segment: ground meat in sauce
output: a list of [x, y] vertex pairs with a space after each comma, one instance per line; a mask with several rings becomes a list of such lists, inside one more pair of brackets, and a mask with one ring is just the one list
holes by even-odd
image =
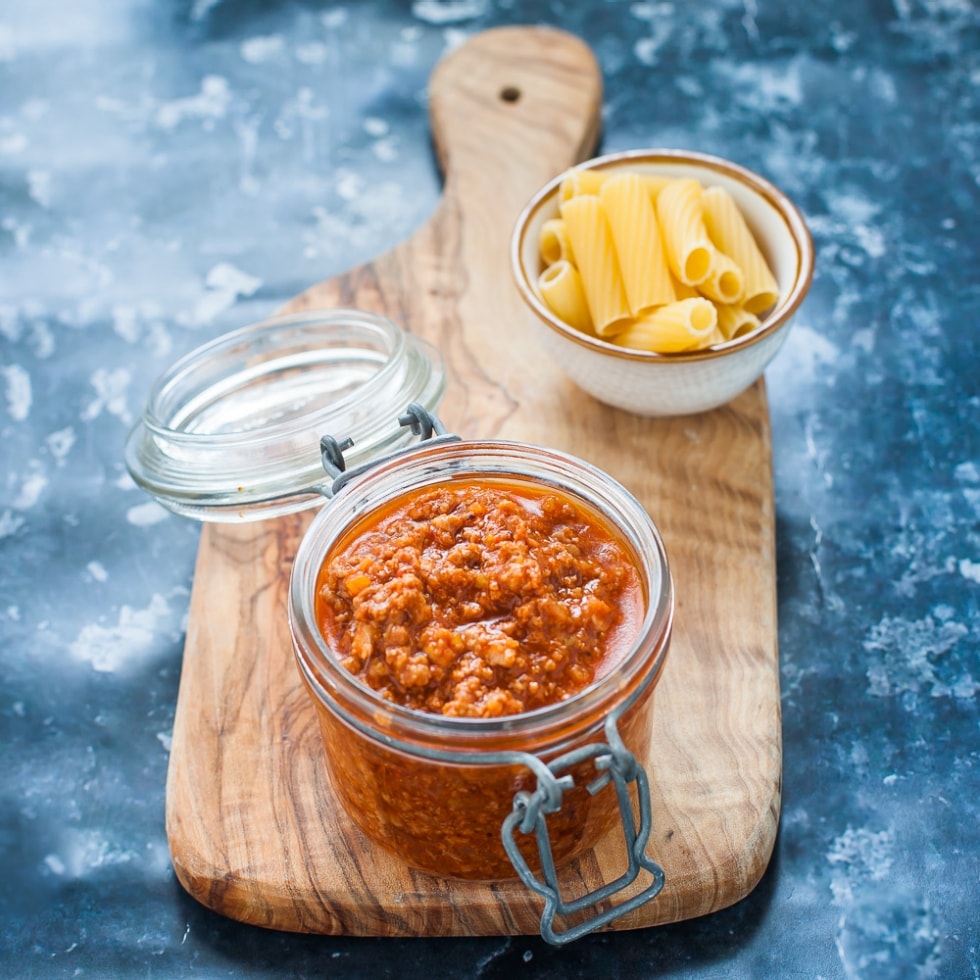
[[622, 544], [600, 523], [567, 500], [549, 491], [469, 483], [424, 490], [374, 519], [327, 557], [318, 581], [318, 616], [322, 629], [346, 668], [387, 699], [411, 708], [451, 716], [494, 717], [518, 713], [560, 701], [590, 685], [618, 627], [635, 627], [633, 622], [624, 623], [623, 609], [639, 592], [637, 573]]

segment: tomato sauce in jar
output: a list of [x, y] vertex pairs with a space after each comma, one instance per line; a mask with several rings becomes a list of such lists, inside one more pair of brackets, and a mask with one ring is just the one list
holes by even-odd
[[413, 709], [451, 716], [492, 718], [523, 712], [567, 699], [610, 670], [635, 640], [644, 611], [639, 576], [621, 541], [606, 524], [554, 490], [495, 482], [447, 484], [414, 492], [365, 518], [327, 555], [318, 577], [316, 619], [343, 666], [386, 699]]

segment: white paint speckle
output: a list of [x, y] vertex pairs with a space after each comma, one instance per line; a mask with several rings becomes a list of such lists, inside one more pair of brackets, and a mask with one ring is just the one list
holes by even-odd
[[108, 580], [109, 576], [108, 572], [100, 562], [92, 560], [86, 567], [88, 574], [96, 581], [102, 583]]
[[199, 297], [191, 314], [181, 314], [177, 319], [186, 326], [198, 327], [208, 323], [233, 305], [240, 296], [251, 296], [262, 286], [262, 280], [246, 273], [229, 263], [220, 261], [206, 275], [203, 294]]
[[797, 392], [801, 385], [815, 385], [828, 375], [827, 366], [835, 363], [840, 355], [840, 350], [829, 337], [799, 322], [794, 326], [780, 354], [779, 363], [779, 370], [774, 379], [784, 378]]
[[959, 481], [969, 483], [980, 483], [980, 468], [972, 461], [967, 461], [957, 465], [954, 470], [954, 476]]
[[210, 12], [214, 8], [220, 4], [222, 0], [195, 0], [190, 13], [190, 18], [194, 23], [203, 20]]
[[361, 195], [366, 185], [364, 178], [360, 174], [347, 170], [342, 169], [337, 171], [336, 180], [336, 191], [339, 197], [348, 201], [353, 201]]
[[70, 648], [70, 653], [76, 660], [88, 663], [98, 672], [114, 672], [143, 660], [154, 648], [154, 641], [157, 634], [172, 617], [171, 607], [163, 596], [155, 593], [146, 609], [136, 610], [124, 605], [119, 612], [118, 622], [113, 625], [92, 624], [84, 626]]
[[634, 54], [639, 62], [645, 66], [652, 67], [658, 63], [660, 51], [668, 44], [673, 36], [673, 18], [656, 17], [656, 11], [649, 4], [638, 4], [631, 7], [631, 12], [638, 18], [648, 23], [651, 34], [640, 38], [634, 44]]
[[168, 753], [172, 750], [172, 732], [167, 732], [159, 732], [156, 737]]
[[127, 522], [135, 526], [142, 527], [152, 526], [163, 521], [169, 516], [169, 512], [155, 501], [150, 501], [129, 508], [126, 513]]
[[481, 16], [488, 10], [488, 0], [415, 0], [412, 4], [412, 12], [415, 17], [433, 25], [441, 25], [457, 23]]
[[0, 539], [6, 538], [15, 534], [24, 523], [24, 518], [14, 513], [9, 509], [0, 514]]
[[50, 329], [46, 323], [39, 321], [34, 321], [31, 325], [31, 330], [29, 341], [38, 359], [45, 359], [51, 356], [55, 350], [54, 338]]
[[398, 143], [396, 137], [389, 137], [389, 138], [377, 140], [372, 145], [372, 152], [378, 160], [388, 163], [398, 160]]
[[52, 176], [49, 171], [41, 170], [31, 170], [27, 172], [28, 194], [42, 208], [48, 209], [52, 202]]
[[826, 858], [831, 865], [842, 869], [842, 873], [835, 875], [831, 885], [835, 904], [841, 904], [853, 898], [853, 888], [856, 883], [864, 880], [879, 881], [887, 876], [892, 867], [894, 843], [894, 833], [887, 830], [875, 832], [867, 828], [849, 828], [834, 841]]
[[136, 309], [132, 306], [116, 305], [111, 311], [114, 330], [118, 336], [130, 343], [135, 343], [139, 338], [141, 333]]
[[70, 426], [52, 433], [44, 440], [53, 458], [62, 465], [76, 442], [76, 434], [73, 428]]
[[32, 403], [32, 388], [30, 374], [20, 364], [11, 364], [0, 369], [5, 385], [5, 394], [8, 412], [11, 418], [16, 421], [23, 421], [28, 417]]
[[348, 19], [348, 13], [345, 7], [341, 7], [321, 14], [321, 20], [325, 28], [329, 30], [336, 30], [344, 26]]
[[100, 869], [115, 865], [131, 863], [137, 858], [132, 852], [114, 846], [103, 829], [81, 828], [70, 827], [63, 830], [60, 834], [58, 853], [48, 854], [43, 861], [53, 873], [73, 879], [80, 879]]
[[[839, 956], [842, 976], [850, 980], [862, 980], [870, 976], [915, 976], [923, 980], [936, 978], [942, 934], [936, 927], [935, 914], [917, 879], [911, 877], [898, 834], [893, 828], [874, 830], [869, 827], [848, 827], [831, 845], [826, 857], [831, 870], [830, 886], [833, 904], [841, 911], [836, 926], [835, 945]], [[914, 973], [908, 974], [908, 964], [917, 964]]]
[[52, 873], [59, 876], [63, 876], [66, 870], [64, 862], [55, 854], [49, 854], [44, 859], [44, 863]]
[[242, 59], [251, 64], [261, 64], [272, 60], [284, 52], [285, 46], [284, 38], [278, 34], [254, 37], [244, 41], [240, 46], [240, 52]]
[[132, 420], [127, 404], [126, 395], [131, 379], [131, 372], [121, 367], [111, 371], [99, 367], [91, 376], [90, 382], [97, 395], [81, 412], [82, 421], [91, 421], [106, 411], [128, 425]]
[[969, 678], [961, 677], [951, 684], [943, 679], [943, 673], [939, 668], [944, 658], [970, 631], [962, 624], [945, 618], [937, 611], [936, 617], [930, 616], [914, 621], [899, 617], [886, 616], [873, 627], [863, 645], [869, 656], [869, 665], [866, 672], [869, 682], [868, 693], [878, 697], [897, 696], [905, 693], [924, 694], [934, 697], [950, 696], [963, 697], [962, 692], [977, 686]]
[[198, 119], [208, 122], [223, 118], [231, 102], [231, 94], [227, 79], [216, 75], [204, 76], [199, 94], [162, 104], [157, 110], [156, 119], [158, 126], [168, 130], [174, 130], [184, 119]]
[[28, 141], [26, 136], [21, 132], [16, 132], [0, 136], [0, 155], [11, 156], [17, 155], [22, 153], [28, 148]]
[[309, 65], [319, 65], [324, 63], [328, 59], [329, 50], [326, 45], [321, 42], [310, 42], [304, 44], [298, 45], [295, 50], [295, 54], [296, 60], [302, 64]]
[[974, 562], [968, 559], [961, 559], [959, 562], [959, 572], [963, 577], [978, 583], [980, 583], [980, 562]]
[[19, 489], [12, 503], [15, 510], [28, 510], [34, 507], [48, 486], [48, 479], [40, 464], [35, 460], [28, 465], [27, 472], [22, 476]]

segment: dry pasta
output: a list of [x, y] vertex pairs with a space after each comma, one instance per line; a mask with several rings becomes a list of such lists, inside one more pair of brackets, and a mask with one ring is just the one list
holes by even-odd
[[736, 304], [742, 300], [744, 292], [744, 276], [741, 268], [727, 255], [717, 249], [713, 251], [711, 268], [707, 277], [698, 287], [699, 291], [708, 298], [718, 303], [727, 304]]
[[654, 205], [661, 190], [670, 183], [672, 179], [664, 176], [651, 174], [642, 174], [641, 178], [649, 193]]
[[585, 194], [573, 197], [560, 206], [576, 267], [579, 271], [595, 331], [601, 337], [607, 337], [621, 329], [631, 315], [617, 260], [611, 233], [597, 196]]
[[742, 269], [745, 283], [742, 304], [750, 313], [763, 313], [774, 305], [779, 295], [777, 283], [742, 214], [732, 196], [723, 188], [715, 186], [706, 189], [701, 197], [705, 224], [710, 236], [721, 251], [730, 256]]
[[560, 259], [547, 267], [538, 278], [538, 286], [542, 299], [555, 314], [564, 321], [582, 332], [593, 334], [594, 329], [580, 275], [575, 266], [565, 259]]
[[613, 343], [623, 347], [667, 353], [688, 350], [708, 344], [717, 325], [717, 313], [713, 303], [701, 297], [694, 297], [663, 306], [649, 314], [633, 321], [612, 339]]
[[701, 201], [701, 185], [697, 180], [680, 178], [671, 182], [661, 190], [657, 197], [657, 213], [663, 232], [668, 260], [673, 274], [685, 284], [697, 286], [707, 278], [711, 270], [712, 254], [715, 250], [703, 221]]
[[740, 306], [717, 305], [718, 325], [724, 340], [734, 339], [758, 329], [761, 324], [758, 317]]
[[639, 175], [631, 172], [610, 177], [600, 188], [599, 201], [609, 225], [631, 314], [636, 318], [655, 307], [674, 302], [676, 298], [654, 205], [646, 185]]
[[576, 196], [584, 194], [597, 195], [601, 186], [610, 177], [608, 172], [590, 169], [575, 169], [567, 172], [561, 183], [559, 191], [559, 201], [564, 202]]
[[674, 289], [675, 295], [678, 300], [696, 297], [700, 295], [697, 288], [681, 281], [677, 279], [671, 273], [671, 279]]
[[594, 334], [621, 347], [670, 353], [718, 345], [760, 329], [759, 315], [778, 302], [778, 285], [733, 197], [721, 187], [706, 187], [693, 178], [672, 178], [625, 169], [596, 170], [587, 168], [568, 171], [559, 186], [560, 216], [543, 222], [540, 234], [541, 271], [537, 284], [541, 299], [558, 318], [582, 332]]
[[540, 251], [542, 260], [546, 266], [561, 260], [569, 260], [571, 256], [571, 250], [564, 224], [560, 218], [548, 219], [543, 223], [540, 236]]
[[[587, 168], [569, 170], [562, 179], [559, 189], [559, 203], [581, 194], [599, 195], [601, 187], [611, 178], [624, 172], [620, 170], [601, 170]], [[641, 174], [639, 175], [651, 198], [655, 203], [658, 193], [670, 182], [671, 178], [653, 174]]]

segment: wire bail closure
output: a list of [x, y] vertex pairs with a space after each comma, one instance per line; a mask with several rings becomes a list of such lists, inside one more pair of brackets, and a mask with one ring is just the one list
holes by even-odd
[[[326, 433], [320, 440], [320, 449], [323, 468], [333, 480], [329, 487], [320, 486], [317, 490], [329, 499], [333, 497], [352, 479], [373, 467], [398, 457], [411, 450], [401, 449], [368, 461], [348, 471], [343, 453], [355, 445], [351, 437], [339, 439]], [[458, 435], [448, 433], [440, 419], [416, 402], [411, 402], [398, 420], [399, 426], [410, 428], [414, 434], [420, 436], [420, 441], [432, 444], [461, 441]]]
[[[543, 939], [555, 946], [567, 944], [605, 925], [655, 898], [664, 887], [665, 877], [662, 867], [645, 853], [652, 822], [648, 776], [622, 742], [617, 726], [621, 712], [617, 710], [609, 715], [604, 725], [607, 742], [587, 745], [559, 757], [547, 764], [535, 756], [524, 756], [525, 763], [538, 776], [538, 786], [532, 794], [522, 790], [515, 794], [512, 811], [504, 820], [501, 833], [504, 848], [523, 883], [545, 899], [540, 931]], [[627, 868], [618, 879], [566, 903], [561, 896], [546, 823], [547, 815], [560, 811], [563, 792], [573, 786], [572, 776], [557, 774], [592, 757], [599, 774], [586, 788], [593, 795], [612, 782], [617, 795], [628, 858]], [[554, 930], [555, 916], [569, 916], [599, 904], [628, 888], [637, 878], [643, 869], [652, 875], [652, 881], [643, 891], [559, 933]], [[516, 831], [524, 834], [535, 833], [543, 880], [536, 877], [517, 846]], [[636, 825], [630, 795], [629, 783], [636, 783], [640, 822]]]

